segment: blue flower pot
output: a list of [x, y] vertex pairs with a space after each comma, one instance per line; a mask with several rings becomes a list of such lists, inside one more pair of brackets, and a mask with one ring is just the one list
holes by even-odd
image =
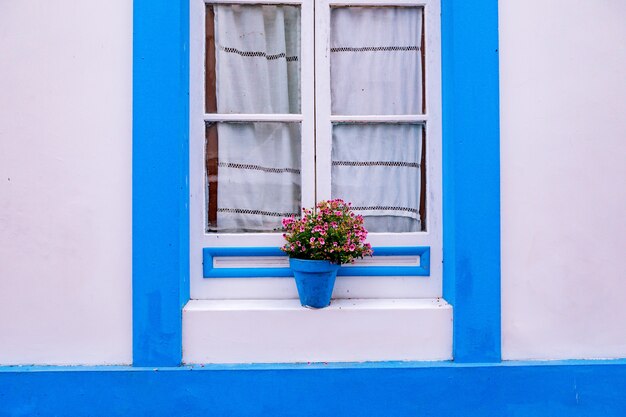
[[331, 263], [330, 261], [316, 260], [307, 260], [290, 258], [290, 266], [294, 274], [300, 300], [302, 306], [313, 308], [323, 308], [329, 306], [337, 273], [340, 265]]

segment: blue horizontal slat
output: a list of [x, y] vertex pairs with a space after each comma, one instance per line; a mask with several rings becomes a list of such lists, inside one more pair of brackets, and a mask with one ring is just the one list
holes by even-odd
[[[294, 276], [289, 268], [213, 268], [213, 256], [226, 257], [287, 256], [278, 247], [222, 247], [220, 248], [203, 248], [203, 278], [246, 278], [279, 277], [289, 277]], [[420, 266], [373, 266], [341, 267], [338, 272], [338, 276], [430, 276], [430, 247], [421, 246], [413, 247], [378, 247], [373, 249], [376, 256], [420, 256]]]

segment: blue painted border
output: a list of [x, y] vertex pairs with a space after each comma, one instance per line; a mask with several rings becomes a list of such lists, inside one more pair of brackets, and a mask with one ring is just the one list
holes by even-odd
[[457, 362], [489, 362], [501, 360], [500, 225], [499, 90], [498, 29], [498, 0], [442, 0], [442, 72], [443, 106], [443, 238], [444, 258], [443, 297], [454, 306], [453, 355]]
[[160, 368], [101, 367], [91, 368], [0, 368], [0, 415], [23, 416], [87, 415], [92, 416], [259, 416], [394, 416], [429, 417], [433, 416], [494, 417], [510, 416], [549, 417], [560, 416], [609, 417], [626, 416], [626, 361], [576, 361], [575, 362], [474, 364], [432, 363], [257, 365]]
[[[218, 256], [224, 257], [235, 256], [239, 257], [244, 256], [254, 257], [259, 256], [287, 256], [277, 247], [214, 247], [210, 248], [203, 248], [203, 278], [250, 278], [273, 277], [292, 277], [293, 273], [289, 267], [265, 268], [213, 268], [213, 257]], [[420, 256], [420, 265], [407, 267], [391, 266], [371, 266], [340, 268], [338, 272], [338, 276], [430, 276], [430, 247], [377, 247], [373, 249], [376, 256], [405, 256], [415, 255]]]
[[[187, 2], [153, 2], [146, 0], [134, 0], [133, 77], [133, 360], [136, 365], [161, 366], [180, 364], [182, 344], [181, 310], [189, 295], [188, 272], [188, 64], [189, 11]], [[498, 60], [497, 0], [477, 0], [473, 2], [442, 0], [443, 170], [444, 296], [454, 307], [454, 358], [460, 362], [500, 361], [500, 264]]]
[[133, 32], [133, 203], [133, 364], [137, 366], [174, 366], [181, 364], [182, 350], [182, 307], [189, 298], [189, 263], [188, 156], [189, 56], [188, 52], [189, 20], [188, 1], [168, 1], [134, 0]]
[[243, 278], [266, 277], [288, 277], [293, 276], [290, 269], [286, 267], [266, 268], [213, 268], [213, 258], [217, 256], [231, 257], [236, 256], [285, 256], [285, 253], [281, 251], [279, 247], [216, 247], [214, 248], [203, 248], [203, 278]]

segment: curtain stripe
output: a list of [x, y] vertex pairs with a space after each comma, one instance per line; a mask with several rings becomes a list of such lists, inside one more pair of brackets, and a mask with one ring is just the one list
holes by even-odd
[[289, 62], [298, 61], [298, 56], [287, 56], [285, 52], [282, 52], [274, 54], [268, 54], [263, 51], [242, 51], [238, 49], [230, 47], [226, 47], [221, 45], [218, 47], [224, 52], [237, 54], [243, 57], [263, 57], [269, 60], [274, 60], [284, 58]]
[[362, 206], [360, 207], [352, 207], [353, 210], [358, 211], [402, 211], [414, 213], [419, 215], [419, 210], [414, 208], [406, 207], [383, 206]]
[[354, 47], [335, 47], [331, 48], [331, 52], [368, 52], [391, 51], [420, 51], [422, 47], [415, 45], [410, 46], [376, 46]]
[[258, 215], [276, 217], [283, 217], [296, 216], [300, 213], [291, 213], [275, 212], [259, 210], [250, 209], [228, 208], [224, 208], [220, 207], [217, 212], [228, 213], [240, 214], [253, 215]]
[[271, 173], [288, 173], [295, 174], [299, 175], [301, 171], [295, 168], [282, 168], [266, 167], [258, 165], [249, 164], [231, 163], [220, 162], [218, 167], [222, 167], [236, 169], [241, 169], [254, 170], [266, 172]]
[[379, 166], [392, 167], [403, 167], [420, 168], [420, 163], [411, 162], [395, 161], [333, 161], [332, 164], [334, 166], [342, 166], [365, 167]]

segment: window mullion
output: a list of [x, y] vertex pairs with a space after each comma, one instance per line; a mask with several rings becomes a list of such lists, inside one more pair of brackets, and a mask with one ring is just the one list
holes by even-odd
[[416, 115], [334, 115], [330, 116], [330, 121], [333, 123], [425, 123], [429, 117], [424, 114], [418, 114]]
[[316, 178], [315, 155], [315, 105], [316, 101], [315, 94], [315, 50], [315, 40], [314, 36], [315, 30], [314, 0], [303, 1], [301, 12], [302, 19], [301, 26], [301, 99], [302, 123], [301, 130], [302, 134], [301, 153], [301, 201], [302, 207], [312, 207], [315, 203]]
[[315, 109], [316, 113], [315, 122], [316, 178], [316, 200], [319, 201], [331, 198], [331, 162], [332, 140], [332, 126], [330, 120], [331, 106], [329, 41], [330, 33], [330, 8], [328, 0], [315, 0]]
[[304, 116], [300, 114], [270, 114], [272, 113], [264, 114], [227, 114], [212, 113], [203, 115], [206, 122], [298, 122], [303, 120]]

